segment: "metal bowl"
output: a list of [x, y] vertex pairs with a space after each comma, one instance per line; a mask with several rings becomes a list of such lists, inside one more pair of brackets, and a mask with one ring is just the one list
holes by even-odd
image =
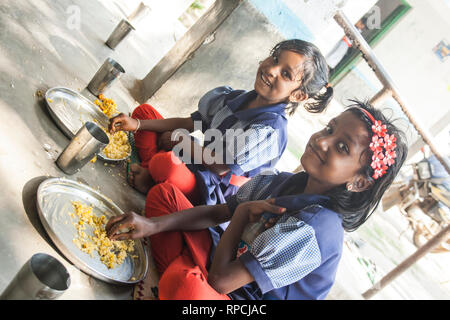
[[[55, 87], [48, 90], [45, 94], [45, 100], [50, 114], [58, 126], [69, 139], [72, 139], [81, 127], [88, 121], [95, 122], [104, 127], [107, 128], [109, 123], [108, 117], [101, 111], [99, 107], [79, 93], [68, 88], [62, 87]], [[108, 158], [102, 151], [98, 155], [99, 159], [109, 162], [118, 162], [128, 159], [131, 155], [118, 159], [114, 159]]]

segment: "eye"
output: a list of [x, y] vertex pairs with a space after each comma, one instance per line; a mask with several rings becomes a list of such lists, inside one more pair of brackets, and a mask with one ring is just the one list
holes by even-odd
[[291, 79], [290, 74], [289, 72], [285, 71], [283, 71], [282, 74], [283, 77], [289, 79]]
[[347, 146], [344, 142], [339, 142], [337, 146], [338, 146], [339, 151], [343, 151], [347, 153], [349, 153], [349, 150]]

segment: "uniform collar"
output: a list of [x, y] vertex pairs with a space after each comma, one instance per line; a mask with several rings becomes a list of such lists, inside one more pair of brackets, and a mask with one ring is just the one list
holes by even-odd
[[244, 92], [239, 95], [238, 96], [227, 101], [227, 105], [231, 110], [236, 117], [240, 120], [250, 120], [261, 114], [268, 112], [275, 113], [285, 118], [286, 118], [285, 109], [288, 103], [282, 103], [269, 105], [256, 108], [249, 109], [238, 111], [239, 107], [244, 103], [249, 100], [254, 99], [257, 95], [256, 90], [251, 90], [253, 91]]
[[305, 172], [300, 172], [296, 174], [291, 174], [287, 179], [276, 187], [272, 193], [272, 197], [276, 198], [276, 204], [280, 206], [285, 207], [287, 211], [296, 210], [303, 208], [310, 205], [320, 205], [326, 207], [330, 200], [328, 196], [313, 194], [307, 194], [287, 195], [281, 196], [280, 193], [286, 189], [294, 185], [298, 187], [299, 186], [305, 186], [309, 175]]

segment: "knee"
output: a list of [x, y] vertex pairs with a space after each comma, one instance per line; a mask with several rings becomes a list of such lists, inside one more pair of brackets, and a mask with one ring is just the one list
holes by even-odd
[[162, 274], [159, 284], [159, 298], [162, 300], [191, 300], [204, 299], [202, 292], [202, 287], [204, 287], [206, 279], [198, 266], [191, 268], [183, 268], [175, 269], [170, 267]]
[[154, 107], [148, 104], [142, 104], [135, 108], [132, 114], [132, 118], [145, 119], [161, 119], [162, 117], [156, 110]]
[[175, 157], [173, 152], [160, 152], [155, 154], [149, 162], [148, 167], [150, 174], [155, 182], [160, 182], [167, 181], [171, 176], [175, 174], [177, 169], [181, 162], [177, 157]]

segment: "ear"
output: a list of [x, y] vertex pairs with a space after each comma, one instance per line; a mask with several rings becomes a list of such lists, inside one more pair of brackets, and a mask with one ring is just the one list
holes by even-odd
[[361, 192], [367, 190], [372, 187], [374, 183], [373, 179], [366, 176], [367, 175], [357, 174], [354, 179], [346, 184], [347, 191], [354, 192]]
[[290, 94], [289, 99], [290, 102], [296, 102], [296, 103], [307, 100], [308, 98], [308, 94], [304, 93], [302, 90], [298, 89], [296, 90], [295, 90]]

